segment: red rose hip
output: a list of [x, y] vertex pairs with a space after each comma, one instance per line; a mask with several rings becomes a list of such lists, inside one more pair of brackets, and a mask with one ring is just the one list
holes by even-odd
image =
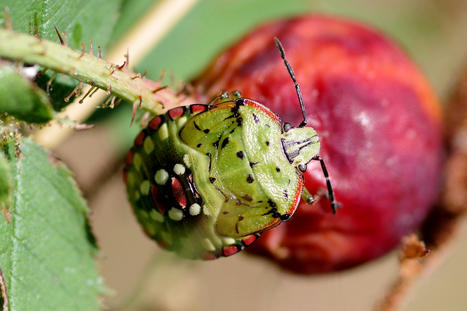
[[[312, 206], [302, 201], [296, 214], [290, 221], [264, 233], [252, 247], [254, 251], [273, 258], [283, 266], [298, 272], [312, 273], [346, 268], [382, 255], [395, 246], [403, 236], [417, 229], [438, 196], [442, 164], [441, 121], [440, 108], [436, 98], [424, 77], [399, 48], [381, 34], [357, 23], [335, 18], [319, 16], [308, 16], [267, 24], [255, 30], [220, 56], [195, 82], [200, 92], [213, 96], [224, 90], [240, 90], [245, 97], [253, 98], [272, 109], [285, 121], [298, 126], [302, 118], [294, 87], [273, 43], [273, 37], [277, 36], [283, 43], [287, 57], [293, 68], [302, 91], [310, 126], [316, 129], [321, 139], [321, 155], [326, 161], [337, 200], [342, 207], [335, 216], [331, 213], [329, 201], [323, 197]], [[325, 193], [325, 182], [318, 163], [310, 163], [305, 174], [305, 185], [310, 193]]]

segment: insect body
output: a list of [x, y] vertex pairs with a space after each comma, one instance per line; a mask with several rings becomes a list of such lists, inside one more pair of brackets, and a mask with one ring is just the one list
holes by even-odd
[[[311, 127], [305, 127], [306, 119], [297, 129], [282, 123], [274, 113], [262, 105], [250, 99], [242, 98], [237, 92], [230, 95], [225, 93], [208, 106], [199, 104], [171, 109], [164, 115], [156, 116], [137, 137], [134, 146], [126, 157], [125, 177], [128, 195], [138, 219], [149, 236], [166, 248], [184, 257], [210, 259], [234, 254], [255, 241], [261, 232], [289, 219], [297, 207], [302, 194], [303, 182], [302, 174], [306, 169], [306, 165], [311, 159], [321, 160], [317, 156], [320, 145], [318, 135]], [[326, 171], [330, 200], [335, 204]]]

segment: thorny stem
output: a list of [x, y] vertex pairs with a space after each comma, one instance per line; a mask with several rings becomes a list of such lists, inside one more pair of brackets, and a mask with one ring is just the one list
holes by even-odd
[[[126, 36], [118, 41], [107, 54], [105, 59], [113, 63], [119, 63], [123, 55], [129, 51], [131, 60], [130, 64], [125, 67], [130, 70], [133, 64], [137, 64], [149, 51], [199, 0], [162, 0], [157, 2], [133, 28]], [[83, 100], [77, 99], [56, 116], [59, 119], [69, 119], [79, 122], [84, 121], [94, 110], [96, 106], [105, 101], [106, 93], [99, 90], [94, 96], [90, 96]], [[48, 126], [34, 132], [33, 139], [44, 147], [51, 149], [58, 145], [67, 137], [72, 133], [72, 129], [64, 126], [56, 122], [52, 122]], [[89, 88], [82, 90], [85, 94]], [[185, 101], [184, 104], [189, 104], [189, 101]], [[65, 45], [67, 45], [67, 41], [65, 36]], [[99, 56], [101, 52], [99, 48]]]
[[78, 51], [72, 49], [52, 42], [32, 36], [2, 29], [0, 32], [0, 57], [14, 60], [30, 64], [37, 64], [56, 71], [70, 76], [78, 80], [95, 86], [105, 90], [110, 90], [111, 93], [131, 103], [135, 103], [147, 110], [157, 114], [162, 113], [164, 109], [164, 105], [170, 105], [179, 101], [177, 94], [172, 90], [168, 89], [158, 92], [152, 92], [162, 86], [159, 83], [147, 80], [143, 78], [134, 79], [136, 74], [128, 71], [120, 66], [115, 65], [92, 55]]

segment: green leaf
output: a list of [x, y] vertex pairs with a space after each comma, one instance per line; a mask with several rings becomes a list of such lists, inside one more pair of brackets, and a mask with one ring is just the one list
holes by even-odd
[[103, 287], [94, 262], [95, 246], [86, 218], [87, 211], [85, 203], [67, 169], [49, 155], [38, 145], [27, 139], [17, 141], [9, 141], [5, 148], [12, 172], [14, 183], [13, 202], [10, 206], [7, 217], [0, 217], [0, 268], [3, 272], [6, 284], [10, 311], [37, 310], [85, 310], [99, 310], [98, 295], [102, 292]]
[[3, 153], [0, 151], [0, 212], [7, 212], [7, 209], [10, 204], [12, 183], [10, 168], [9, 164], [6, 159]]
[[48, 97], [45, 92], [19, 73], [17, 68], [6, 63], [0, 63], [0, 113], [6, 113], [15, 117], [20, 120], [36, 123], [46, 122], [53, 118], [53, 110]]

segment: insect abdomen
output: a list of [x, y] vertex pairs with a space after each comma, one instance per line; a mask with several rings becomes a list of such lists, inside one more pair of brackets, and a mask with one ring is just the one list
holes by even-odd
[[[176, 252], [183, 257], [194, 258], [215, 258], [219, 256], [229, 256], [239, 251], [245, 246], [252, 243], [259, 235], [255, 235], [239, 238], [223, 237], [218, 234], [215, 228], [216, 212], [219, 208], [216, 201], [223, 200], [218, 193], [206, 188], [207, 171], [209, 166], [209, 157], [200, 153], [184, 144], [179, 137], [179, 132], [187, 120], [200, 111], [206, 110], [208, 106], [200, 105], [195, 105], [187, 108], [181, 107], [170, 110], [167, 114], [155, 117], [135, 140], [135, 144], [128, 154], [124, 171], [128, 194], [137, 218], [147, 234], [165, 248]], [[197, 165], [194, 169], [191, 164], [196, 161]]]

